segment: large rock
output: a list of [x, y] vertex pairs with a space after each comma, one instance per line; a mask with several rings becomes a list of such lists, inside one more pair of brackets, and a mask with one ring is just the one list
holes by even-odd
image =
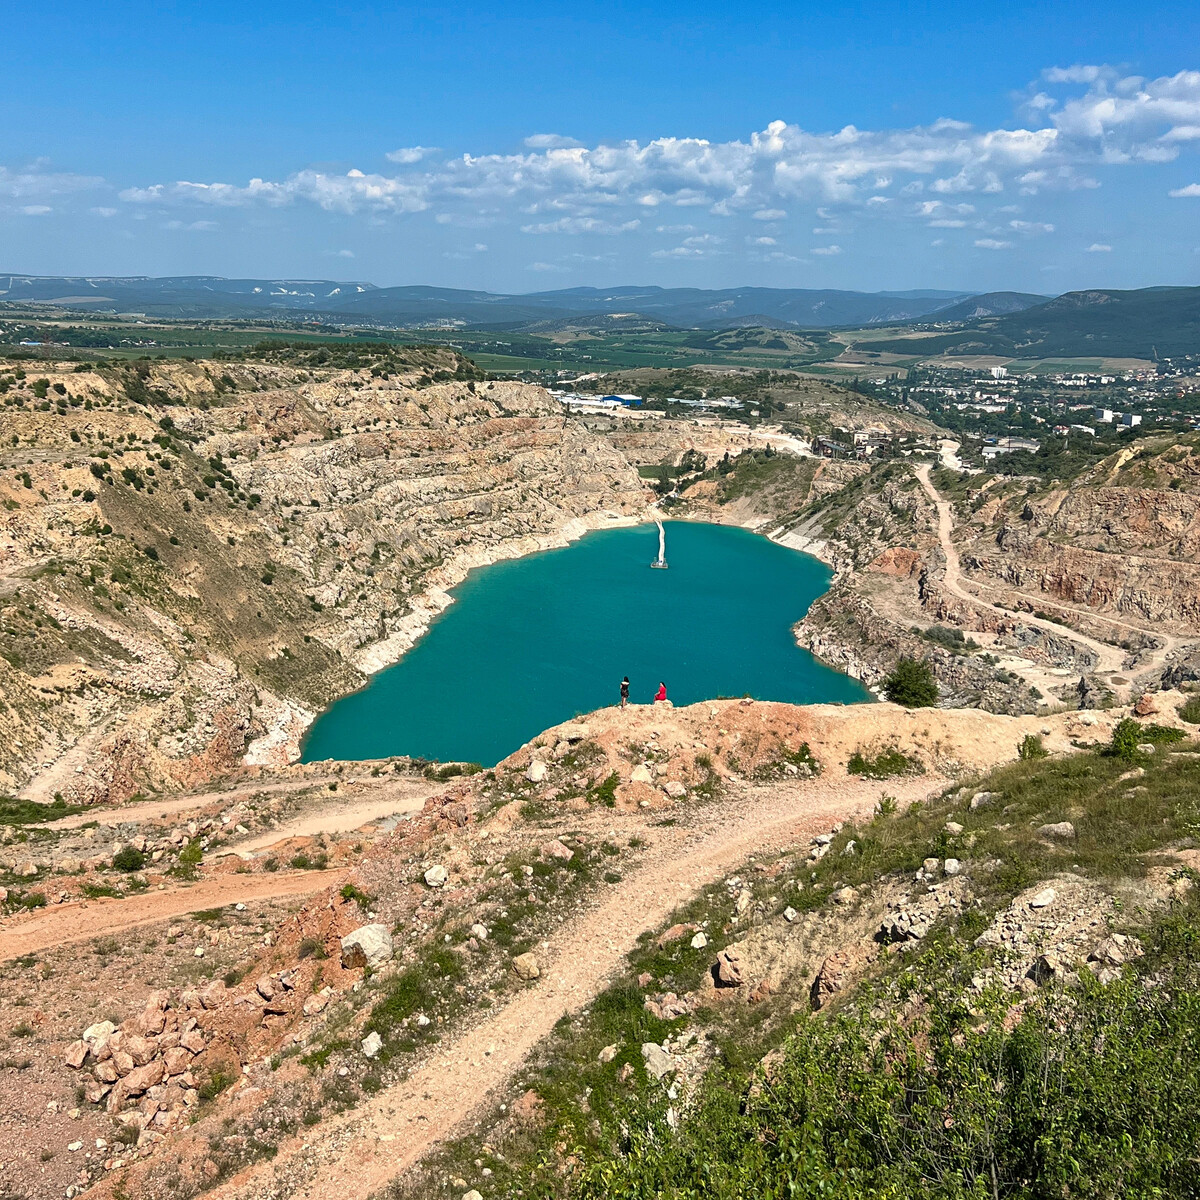
[[372, 1031], [367, 1037], [362, 1040], [361, 1045], [362, 1052], [366, 1058], [371, 1059], [375, 1058], [380, 1052], [382, 1048], [382, 1038], [378, 1032]]
[[1077, 836], [1075, 826], [1070, 821], [1062, 821], [1053, 823], [1048, 823], [1039, 827], [1037, 832], [1044, 837], [1051, 837], [1063, 839], [1073, 839]]
[[850, 962], [848, 954], [840, 951], [829, 955], [824, 960], [810, 989], [810, 1005], [814, 1011], [822, 1008], [834, 994], [844, 987]]
[[427, 886], [435, 889], [443, 887], [447, 882], [449, 877], [448, 872], [445, 867], [439, 864], [435, 864], [425, 871], [423, 878]]
[[654, 1043], [646, 1043], [640, 1048], [647, 1072], [655, 1079], [662, 1079], [664, 1075], [676, 1070], [676, 1063], [673, 1057], [659, 1045]]
[[729, 988], [742, 986], [745, 981], [745, 966], [738, 949], [731, 947], [721, 951], [718, 955], [714, 970], [715, 981], [718, 987], [724, 987]]
[[540, 977], [540, 967], [534, 954], [528, 952], [517, 956], [512, 961], [513, 970], [523, 981], [530, 981]]
[[394, 952], [392, 937], [387, 926], [381, 923], [375, 923], [360, 927], [341, 939], [341, 959], [343, 967], [350, 969], [368, 967], [375, 969], [390, 961]]
[[633, 768], [631, 774], [631, 782], [635, 783], [652, 784], [652, 775], [649, 767], [645, 764], [640, 764]]
[[574, 856], [574, 852], [558, 838], [540, 846], [540, 852], [544, 857], [564, 861], [570, 861]]
[[533, 759], [525, 772], [525, 776], [528, 781], [535, 784], [543, 782], [546, 777], [548, 768], [546, 763], [538, 759]]

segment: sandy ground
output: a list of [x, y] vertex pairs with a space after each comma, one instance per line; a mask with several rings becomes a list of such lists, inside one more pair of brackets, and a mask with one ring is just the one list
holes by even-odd
[[122, 899], [108, 898], [63, 904], [5, 920], [0, 926], [0, 962], [55, 946], [79, 942], [141, 926], [152, 925], [187, 913], [266, 898], [308, 895], [339, 881], [346, 872], [327, 870], [268, 874], [228, 875], [185, 886], [152, 891]]
[[252, 1168], [210, 1194], [226, 1200], [257, 1200], [273, 1191], [270, 1180], [279, 1166], [290, 1174], [302, 1169], [308, 1178], [289, 1193], [299, 1200], [346, 1200], [370, 1195], [419, 1159], [497, 1097], [498, 1090], [564, 1013], [575, 1013], [593, 998], [622, 964], [642, 930], [658, 926], [697, 889], [723, 876], [752, 854], [802, 843], [841, 820], [870, 812], [886, 789], [906, 804], [938, 791], [946, 781], [929, 776], [910, 781], [881, 783], [843, 779], [797, 786], [747, 789], [734, 800], [696, 812], [688, 828], [650, 828], [652, 844], [640, 867], [562, 929], [538, 955], [543, 976], [501, 1009], [450, 1042], [444, 1050], [401, 1083], [383, 1091], [347, 1118], [335, 1119], [282, 1145], [274, 1162]]
[[302, 837], [313, 837], [323, 833], [336, 833], [357, 830], [373, 821], [392, 816], [405, 816], [420, 812], [429, 797], [442, 789], [414, 786], [409, 789], [396, 789], [386, 796], [365, 798], [348, 803], [338, 808], [323, 807], [280, 825], [268, 832], [238, 844], [232, 853], [258, 852], [287, 839]]

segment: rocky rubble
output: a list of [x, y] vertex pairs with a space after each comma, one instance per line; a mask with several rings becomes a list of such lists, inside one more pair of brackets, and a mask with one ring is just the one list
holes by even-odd
[[148, 999], [144, 1011], [116, 1027], [108, 1020], [89, 1026], [69, 1048], [64, 1059], [67, 1066], [90, 1076], [83, 1087], [89, 1103], [105, 1102], [107, 1110], [125, 1128], [135, 1134], [139, 1151], [161, 1141], [183, 1118], [184, 1111], [199, 1103], [198, 1061], [211, 1040], [202, 1023], [207, 1011], [216, 1007], [223, 998], [224, 985], [213, 985], [201, 992], [186, 993], [173, 1001], [167, 991], [155, 991]]

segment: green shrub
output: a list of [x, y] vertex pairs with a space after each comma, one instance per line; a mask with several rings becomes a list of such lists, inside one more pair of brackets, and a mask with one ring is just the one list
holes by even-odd
[[132, 846], [124, 846], [113, 858], [113, 866], [124, 872], [134, 872], [139, 871], [144, 867], [146, 859], [144, 854]]
[[849, 773], [872, 779], [882, 779], [909, 772], [920, 773], [923, 769], [917, 760], [911, 759], [894, 747], [888, 747], [872, 758], [867, 757], [857, 750], [848, 760], [847, 769]]
[[903, 657], [884, 681], [882, 690], [886, 699], [909, 708], [934, 706], [938, 699], [938, 687], [932, 670], [927, 662]]
[[1200, 695], [1192, 695], [1178, 708], [1178, 714], [1182, 720], [1191, 724], [1200, 724]]
[[1023, 761], [1040, 759], [1048, 756], [1048, 752], [1045, 748], [1039, 735], [1027, 734], [1018, 746], [1018, 758]]

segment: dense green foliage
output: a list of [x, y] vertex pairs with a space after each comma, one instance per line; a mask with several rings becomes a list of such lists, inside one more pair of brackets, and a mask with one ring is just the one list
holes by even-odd
[[894, 747], [890, 747], [881, 751], [873, 757], [865, 755], [858, 751], [851, 755], [847, 763], [847, 769], [849, 773], [875, 779], [881, 779], [922, 769], [919, 763], [909, 758]]
[[904, 1021], [886, 1006], [874, 1016], [863, 1002], [833, 1019], [805, 1015], [776, 1063], [747, 1094], [712, 1081], [680, 1131], [671, 1137], [661, 1119], [633, 1129], [626, 1154], [591, 1166], [576, 1193], [583, 1198], [735, 1200], [748, 1196], [832, 1200], [965, 1200], [969, 1197], [1098, 1198], [1200, 1195], [1194, 1148], [1200, 1140], [1200, 934], [1191, 920], [1175, 918], [1156, 929], [1151, 987], [1131, 973], [1106, 987], [1084, 977], [1078, 990], [1048, 989], [1013, 1015], [1009, 999], [996, 992], [972, 999], [965, 989], [975, 958], [954, 948], [936, 947], [910, 973], [924, 995], [913, 1019]]
[[938, 687], [932, 670], [926, 662], [909, 658], [901, 658], [883, 683], [883, 692], [886, 699], [909, 708], [934, 706], [938, 699]]

